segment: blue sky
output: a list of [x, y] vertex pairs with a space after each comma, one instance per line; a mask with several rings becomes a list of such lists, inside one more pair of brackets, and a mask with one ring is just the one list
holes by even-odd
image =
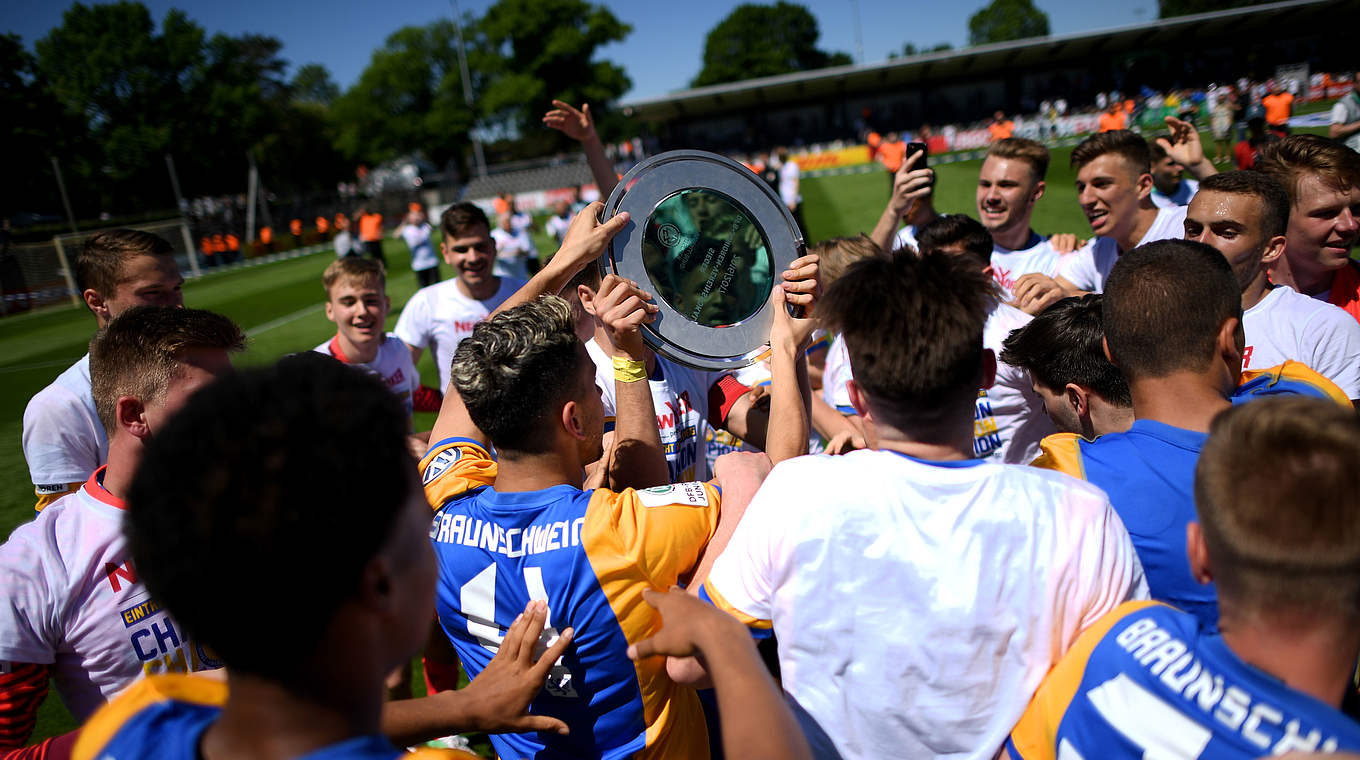
[[[452, 16], [450, 0], [185, 0], [143, 0], [158, 22], [172, 6], [180, 8], [211, 33], [262, 33], [276, 36], [284, 42], [283, 53], [295, 66], [316, 61], [325, 65], [343, 88], [355, 82], [373, 51], [397, 28]], [[687, 0], [659, 2], [655, 0], [605, 1], [617, 16], [634, 27], [626, 41], [603, 48], [600, 55], [622, 65], [634, 82], [626, 98], [649, 97], [684, 88], [700, 68], [705, 34], [739, 3], [733, 1]], [[858, 59], [855, 20], [857, 7], [864, 62], [879, 61], [911, 41], [920, 47], [947, 41], [960, 48], [966, 40], [968, 17], [987, 4], [988, 0], [816, 0], [804, 3], [820, 21], [822, 49], [845, 51]], [[1128, 0], [1119, 3], [1084, 0], [1036, 0], [1036, 5], [1049, 14], [1052, 33], [1063, 34], [1155, 20], [1157, 0]], [[19, 34], [28, 47], [61, 21], [62, 12], [73, 3], [56, 0], [5, 0], [5, 30]], [[459, 0], [460, 10], [481, 13], [493, 0]]]

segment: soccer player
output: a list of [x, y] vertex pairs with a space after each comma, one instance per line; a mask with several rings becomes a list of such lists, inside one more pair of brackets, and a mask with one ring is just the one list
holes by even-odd
[[408, 300], [393, 332], [409, 347], [413, 363], [417, 363], [426, 347], [433, 351], [442, 387], [447, 387], [451, 360], [458, 343], [470, 334], [475, 324], [485, 318], [524, 284], [523, 280], [497, 276], [493, 270], [496, 257], [496, 247], [485, 212], [472, 203], [457, 203], [445, 210], [441, 218], [442, 239], [441, 252], [444, 259], [455, 271], [456, 277], [419, 290]]
[[[438, 611], [440, 622], [468, 672], [475, 675], [487, 664], [514, 612], [532, 598], [548, 601], [548, 636], [569, 625], [577, 631], [573, 647], [558, 662], [531, 712], [563, 719], [572, 731], [566, 736], [519, 734], [492, 738], [501, 757], [707, 757], [708, 740], [697, 695], [669, 679], [660, 661], [629, 662], [627, 647], [656, 629], [657, 615], [642, 601], [642, 591], [704, 576], [700, 553], [718, 550], [763, 473], [762, 454], [733, 454], [718, 461], [718, 483], [681, 483], [640, 491], [582, 490], [584, 466], [602, 457], [605, 415], [592, 359], [575, 334], [571, 310], [563, 299], [549, 295], [504, 310], [477, 326], [456, 352], [452, 380], [431, 438], [437, 442], [421, 464], [426, 496], [437, 512], [430, 533], [439, 565]], [[609, 335], [619, 411], [616, 446], [636, 439], [658, 446], [639, 325], [655, 312], [645, 293], [612, 274], [602, 282], [596, 304]], [[789, 318], [780, 298], [776, 353], [788, 360], [777, 364], [791, 374], [799, 335], [812, 320]]]
[[[1057, 430], [1043, 411], [1043, 400], [1036, 394], [1027, 372], [1017, 366], [998, 362], [994, 382], [978, 391], [974, 423], [974, 456], [999, 462], [1026, 464], [1039, 454], [1039, 441]], [[995, 245], [983, 224], [963, 214], [941, 215], [919, 231], [918, 241], [921, 255], [941, 254], [962, 256], [978, 265], [985, 272], [990, 270]], [[995, 301], [989, 305], [983, 340], [984, 347], [995, 356], [1001, 354], [1006, 336], [1027, 324], [1032, 317], [1009, 304]]]
[[[405, 424], [398, 401], [372, 376], [308, 352], [286, 358], [274, 366], [224, 378], [204, 389], [153, 440], [130, 488], [124, 528], [135, 569], [154, 599], [226, 665], [226, 680], [180, 675], [150, 677], [131, 688], [82, 727], [74, 755], [81, 760], [100, 758], [394, 758], [401, 754], [379, 730], [408, 744], [452, 730], [566, 730], [555, 718], [523, 715], [522, 711], [570, 640], [570, 630], [535, 663], [532, 653], [546, 614], [540, 605], [528, 606], [508, 629], [505, 650], [467, 689], [384, 705], [381, 698], [383, 677], [418, 651], [429, 630], [436, 569], [428, 544], [430, 517], [405, 440]], [[422, 757], [468, 757], [444, 751], [420, 750]]]
[[934, 169], [925, 166], [926, 156], [925, 152], [916, 152], [907, 157], [895, 175], [888, 202], [876, 225], [870, 234], [870, 240], [883, 251], [889, 252], [905, 246], [916, 249], [915, 231], [935, 218], [937, 213], [933, 205], [933, 193], [935, 178]]
[[222, 666], [216, 655], [192, 638], [151, 599], [120, 531], [130, 483], [147, 447], [191, 395], [230, 368], [229, 353], [244, 350], [244, 334], [229, 319], [206, 311], [139, 305], [123, 312], [97, 334], [91, 346], [90, 363], [94, 399], [101, 423], [110, 433], [108, 464], [95, 469], [78, 491], [53, 502], [32, 521], [18, 527], [0, 548], [0, 592], [7, 598], [0, 608], [0, 749], [22, 746], [27, 740], [51, 678], [73, 717], [81, 721], [143, 674], [210, 669]]
[[1183, 233], [1184, 207], [1158, 209], [1149, 198], [1154, 184], [1150, 171], [1151, 155], [1147, 142], [1137, 134], [1122, 129], [1091, 135], [1073, 149], [1070, 162], [1077, 171], [1076, 187], [1080, 204], [1096, 237], [1060, 262], [1056, 282], [1070, 295], [1102, 291], [1112, 268], [1121, 254], [1146, 243], [1171, 238], [1179, 238]]
[[1191, 757], [1254, 758], [1292, 751], [1360, 750], [1360, 726], [1338, 710], [1360, 651], [1360, 570], [1360, 469], [1360, 426], [1354, 414], [1317, 399], [1270, 399], [1233, 409], [1216, 416], [1196, 468], [1194, 491], [1198, 521], [1188, 524], [1188, 563], [1196, 580], [1217, 584], [1220, 613], [1211, 624], [1161, 603], [1126, 603], [1088, 629], [1046, 679], [1005, 746], [1011, 759]]
[[[1083, 630], [1121, 602], [1147, 594], [1139, 565], [1124, 528], [1099, 490], [1034, 468], [973, 460], [973, 420], [977, 390], [989, 381], [995, 365], [983, 345], [984, 323], [994, 288], [990, 277], [963, 256], [897, 254], [891, 260], [876, 258], [858, 262], [830, 288], [818, 311], [846, 339], [853, 369], [850, 396], [864, 420], [870, 449], [835, 457], [805, 456], [777, 465], [761, 486], [703, 587], [711, 601], [755, 629], [773, 630], [779, 642], [782, 685], [816, 756], [849, 758], [942, 756], [992, 758], [1044, 675]], [[911, 325], [911, 330], [884, 330], [884, 325]]]
[[1256, 168], [1274, 177], [1288, 192], [1292, 203], [1284, 255], [1277, 259], [1270, 272], [1272, 282], [1288, 285], [1297, 291], [1340, 307], [1360, 321], [1360, 265], [1349, 259], [1350, 251], [1360, 236], [1360, 155], [1337, 142], [1312, 135], [1297, 135], [1262, 146]]
[[371, 212], [365, 207], [361, 207], [356, 213], [359, 227], [359, 237], [364, 253], [385, 265], [385, 259], [382, 247], [383, 215], [376, 212]]
[[1210, 246], [1186, 240], [1165, 240], [1140, 247], [1118, 258], [1103, 297], [1103, 321], [1108, 354], [1129, 383], [1135, 420], [1128, 432], [1105, 434], [1089, 442], [1074, 434], [1054, 434], [1041, 443], [1045, 455], [1035, 464], [1082, 478], [1104, 489], [1134, 540], [1153, 598], [1171, 603], [1212, 626], [1217, 618], [1213, 587], [1196, 582], [1185, 559], [1186, 525], [1194, 518], [1191, 492], [1195, 464], [1215, 414], [1260, 391], [1309, 393], [1350, 405], [1332, 383], [1307, 371], [1313, 385], [1298, 383], [1288, 364], [1238, 388], [1242, 375], [1241, 289], [1225, 258]]
[[[36, 506], [39, 511], [56, 499], [79, 488], [95, 469], [107, 461], [108, 441], [104, 427], [100, 423], [91, 391], [88, 353], [30, 399], [23, 416], [22, 448], [38, 500]], [[74, 262], [74, 275], [82, 298], [101, 329], [122, 312], [136, 305], [182, 306], [182, 281], [170, 243], [155, 235], [137, 230], [118, 229], [99, 232], [87, 238]]]
[[1329, 137], [1341, 141], [1350, 149], [1360, 152], [1360, 72], [1350, 72], [1350, 89], [1335, 102], [1329, 114]]
[[1049, 161], [1049, 151], [1040, 143], [1024, 138], [1009, 137], [992, 143], [980, 168], [976, 194], [977, 217], [991, 235], [994, 246], [990, 259], [992, 276], [1002, 288], [1004, 297], [1009, 302], [1014, 296], [1017, 306], [1041, 311], [1048, 303], [1030, 303], [1013, 292], [1023, 275], [1037, 273], [1050, 277], [1055, 274], [1060, 254], [1047, 239], [1031, 229], [1031, 221], [1035, 205], [1045, 192], [1045, 177]]
[[1059, 432], [1074, 433], [1090, 441], [1107, 433], [1127, 431], [1134, 422], [1133, 404], [1127, 382], [1105, 354], [1103, 346], [1102, 295], [1088, 294], [1079, 298], [1068, 297], [1047, 308], [1026, 325], [1012, 332], [1004, 340], [1000, 361], [1027, 371], [1044, 409]]
[[1227, 258], [1240, 284], [1246, 341], [1242, 364], [1244, 371], [1279, 365], [1288, 360], [1299, 361], [1335, 383], [1351, 399], [1360, 398], [1360, 323], [1338, 307], [1299, 293], [1285, 284], [1271, 284], [1268, 272], [1286, 249], [1290, 207], [1287, 191], [1265, 172], [1235, 171], [1210, 177], [1201, 185], [1201, 193], [1190, 203], [1186, 219], [1186, 238], [1211, 245]]
[[334, 337], [318, 346], [314, 350], [373, 373], [397, 396], [405, 410], [409, 426], [414, 409], [414, 402], [420, 391], [420, 380], [405, 344], [393, 334], [385, 332], [385, 323], [391, 305], [385, 289], [385, 273], [381, 264], [375, 260], [347, 256], [332, 262], [323, 273], [322, 281], [327, 294], [325, 308], [326, 318], [336, 324], [337, 332]]
[[415, 208], [410, 209], [398, 231], [411, 252], [411, 267], [416, 276], [420, 289], [440, 282], [439, 260], [434, 251], [431, 239], [432, 228], [418, 204], [412, 204]]

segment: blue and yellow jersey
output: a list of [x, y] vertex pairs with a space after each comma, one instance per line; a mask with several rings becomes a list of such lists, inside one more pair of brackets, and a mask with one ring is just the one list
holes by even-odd
[[1284, 685], [1280, 680], [1245, 663], [1230, 650], [1217, 632], [1200, 624], [1194, 616], [1155, 602], [1126, 602], [1088, 628], [1045, 679], [1004, 747], [1012, 760], [1056, 760], [1060, 758], [1255, 758], [1291, 751], [1360, 750], [1360, 726], [1333, 707]]
[[1259, 370], [1244, 370], [1237, 389], [1231, 400], [1236, 404], [1260, 398], [1279, 395], [1296, 395], [1317, 397], [1331, 400], [1347, 409], [1355, 408], [1342, 389], [1333, 382], [1300, 362], [1290, 360], [1276, 366]]
[[567, 626], [576, 629], [573, 644], [553, 669], [544, 691], [533, 701], [531, 712], [559, 717], [569, 725], [571, 734], [504, 734], [490, 738], [502, 758], [702, 758], [708, 757], [708, 740], [701, 706], [693, 689], [677, 685], [666, 676], [662, 657], [634, 663], [625, 656], [628, 645], [660, 630], [660, 616], [642, 600], [643, 589], [666, 589], [692, 571], [718, 524], [720, 493], [712, 484], [686, 483], [638, 491], [580, 490], [566, 484], [532, 492], [500, 493], [493, 488], [497, 465], [485, 446], [469, 439], [450, 439], [436, 443], [421, 463], [426, 495], [436, 512], [430, 532], [439, 567], [437, 610], [441, 625], [472, 677], [487, 666], [508, 627], [531, 599], [548, 601], [547, 641]]
[[[148, 676], [139, 681], [93, 715], [82, 728], [71, 757], [75, 760], [195, 760], [200, 757], [199, 746], [203, 733], [219, 716], [228, 694], [226, 682], [215, 678], [191, 675]], [[410, 753], [396, 748], [383, 736], [370, 735], [355, 737], [302, 756], [301, 760], [388, 760], [399, 757], [451, 759], [467, 755], [447, 750], [423, 749]]]
[[1047, 436], [1040, 444], [1042, 453], [1032, 465], [1057, 470], [1092, 483], [1105, 491], [1127, 529], [1142, 564], [1151, 596], [1193, 613], [1209, 627], [1217, 624], [1216, 594], [1212, 585], [1200, 584], [1191, 573], [1186, 551], [1186, 524], [1196, 520], [1193, 492], [1195, 466], [1207, 435], [1149, 420], [1137, 420], [1127, 432], [1106, 434], [1091, 442], [1069, 432]]

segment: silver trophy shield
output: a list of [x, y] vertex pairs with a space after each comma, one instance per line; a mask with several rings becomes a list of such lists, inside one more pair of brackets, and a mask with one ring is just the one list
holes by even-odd
[[695, 150], [665, 152], [640, 162], [622, 178], [604, 206], [605, 220], [626, 211], [631, 221], [615, 236], [600, 262], [602, 274], [613, 273], [635, 281], [654, 295], [659, 312], [654, 322], [643, 326], [644, 341], [656, 352], [683, 365], [706, 370], [734, 370], [755, 363], [765, 351], [772, 315], [769, 296], [781, 273], [804, 252], [804, 241], [788, 208], [763, 180], [741, 164], [719, 155]]

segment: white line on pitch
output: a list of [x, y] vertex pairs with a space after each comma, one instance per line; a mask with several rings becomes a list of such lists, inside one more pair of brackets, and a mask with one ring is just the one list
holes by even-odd
[[307, 316], [312, 313], [323, 310], [324, 303], [312, 305], [254, 327], [247, 330], [247, 335], [253, 337], [270, 330], [290, 323]]

